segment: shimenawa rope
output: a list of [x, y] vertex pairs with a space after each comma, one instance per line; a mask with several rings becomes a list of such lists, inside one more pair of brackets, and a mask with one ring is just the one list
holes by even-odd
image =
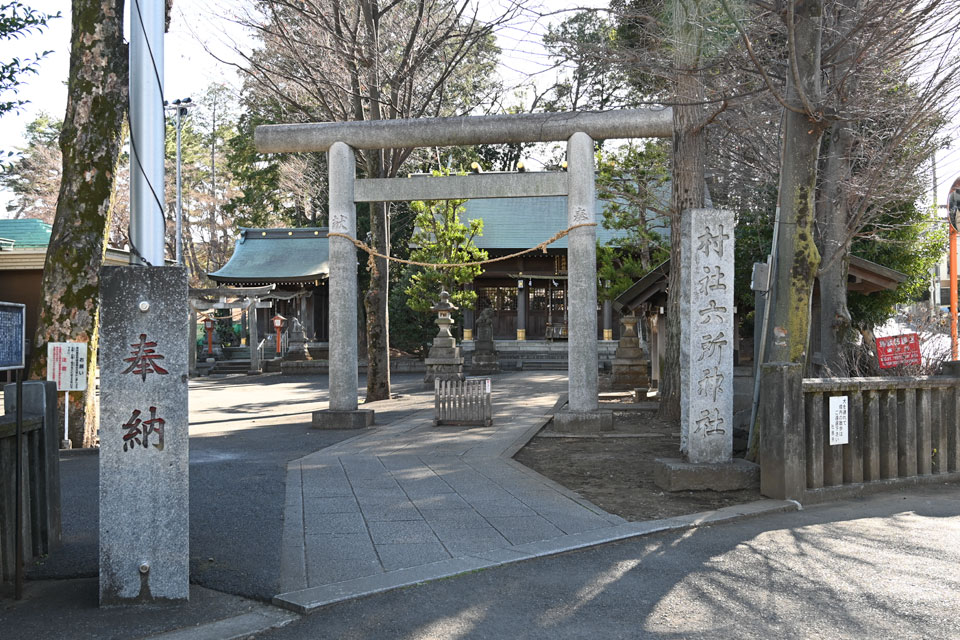
[[507, 255], [485, 260], [460, 263], [430, 263], [398, 258], [380, 253], [361, 241], [345, 234], [334, 232], [326, 234], [329, 237], [340, 237], [349, 240], [358, 248], [369, 254], [371, 258], [376, 257], [404, 264], [438, 269], [471, 266], [477, 266], [506, 260], [539, 250], [546, 252], [547, 246], [569, 234], [572, 230], [582, 227], [596, 226], [596, 223], [583, 223], [571, 226], [564, 230], [558, 232], [548, 239], [531, 248]]

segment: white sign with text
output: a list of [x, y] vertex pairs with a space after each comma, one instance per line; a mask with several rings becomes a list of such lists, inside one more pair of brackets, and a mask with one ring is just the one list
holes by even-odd
[[58, 391], [84, 391], [87, 386], [87, 344], [80, 342], [55, 342], [48, 343], [47, 366], [47, 380], [56, 382]]
[[848, 444], [849, 440], [848, 417], [848, 396], [836, 396], [829, 398], [829, 407], [830, 445], [839, 445]]

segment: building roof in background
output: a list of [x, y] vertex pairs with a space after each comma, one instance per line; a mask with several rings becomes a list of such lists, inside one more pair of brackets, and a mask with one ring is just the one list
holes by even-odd
[[315, 281], [327, 277], [329, 273], [329, 258], [327, 228], [269, 229], [241, 228], [234, 253], [228, 262], [219, 270], [207, 275], [214, 281], [225, 284], [302, 283]]
[[52, 226], [38, 219], [6, 219], [0, 221], [0, 250], [46, 248], [50, 241]]
[[[550, 196], [545, 197], [482, 199], [472, 199], [465, 202], [464, 221], [480, 218], [484, 221], [483, 235], [473, 239], [476, 246], [482, 249], [524, 249], [532, 247], [548, 239], [558, 232], [567, 228], [567, 196]], [[603, 213], [606, 202], [597, 199], [595, 208], [597, 225], [596, 230], [598, 243], [604, 244], [626, 235], [624, 231], [603, 228]], [[650, 212], [653, 230], [663, 237], [669, 238], [669, 223]], [[565, 237], [549, 245], [549, 249], [565, 249], [569, 246]]]
[[655, 267], [648, 273], [638, 280], [634, 284], [615, 299], [614, 304], [617, 309], [626, 309], [631, 312], [658, 294], [666, 291], [670, 269], [670, 260], [668, 259]]

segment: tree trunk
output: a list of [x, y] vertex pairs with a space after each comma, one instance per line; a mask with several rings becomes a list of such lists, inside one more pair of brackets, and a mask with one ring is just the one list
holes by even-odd
[[[388, 270], [388, 261], [382, 258], [376, 258], [370, 261], [371, 267], [369, 287], [364, 299], [367, 322], [367, 389], [365, 402], [371, 402], [390, 398], [389, 339], [387, 310], [389, 277]], [[370, 222], [374, 248], [380, 253], [387, 254], [387, 221], [388, 203], [373, 203], [370, 207]]]
[[771, 310], [765, 361], [770, 362], [788, 362], [804, 364], [807, 357], [811, 295], [821, 257], [814, 241], [815, 204], [819, 151], [825, 123], [809, 110], [820, 105], [820, 61], [822, 18], [822, 3], [814, 0], [796, 3], [795, 42], [790, 54], [791, 63], [798, 73], [788, 72], [786, 102], [793, 108], [785, 110], [779, 199], [780, 217], [777, 244], [777, 261], [774, 274], [773, 305]]
[[702, 133], [704, 90], [699, 71], [699, 41], [702, 36], [702, 23], [700, 19], [700, 0], [675, 0], [673, 7], [673, 26], [676, 45], [675, 60], [677, 68], [675, 105], [673, 109], [674, 132], [673, 139], [670, 268], [669, 276], [665, 337], [666, 360], [660, 364], [660, 391], [659, 416], [664, 419], [676, 420], [680, 418], [680, 375], [681, 341], [680, 328], [681, 300], [680, 267], [681, 263], [680, 218], [685, 210], [702, 207], [704, 202], [704, 171], [705, 137]]
[[72, 43], [67, 105], [60, 142], [63, 159], [62, 177], [54, 224], [46, 256], [42, 286], [43, 295], [31, 366], [31, 377], [42, 379], [46, 377], [46, 345], [50, 342], [74, 341], [87, 343], [87, 392], [72, 394], [69, 410], [70, 439], [74, 446], [92, 447], [96, 440], [95, 372], [97, 359], [99, 279], [111, 211], [111, 200], [127, 103], [127, 47], [122, 38], [124, 0], [74, 0], [72, 11]]
[[843, 197], [841, 186], [843, 179], [849, 175], [849, 160], [854, 141], [848, 123], [837, 122], [832, 125], [829, 135], [829, 147], [823, 173], [816, 217], [818, 248], [823, 260], [818, 276], [820, 293], [820, 314], [819, 321], [820, 359], [816, 370], [817, 374], [824, 377], [849, 375], [843, 357], [843, 350], [851, 324], [851, 317], [847, 303], [847, 280], [849, 261], [848, 207]]
[[[367, 321], [367, 390], [365, 402], [390, 399], [389, 333], [388, 314], [389, 261], [382, 258], [375, 258], [370, 261], [371, 269], [368, 290], [364, 299]], [[380, 68], [380, 7], [378, 2], [362, 2], [361, 8], [367, 28], [365, 42], [366, 52], [372, 63], [367, 72], [368, 89], [370, 93], [369, 120], [376, 121], [384, 118], [380, 96], [381, 85]], [[372, 243], [373, 249], [384, 255], [389, 255], [389, 203], [372, 203], [369, 209]], [[367, 151], [368, 177], [384, 178], [388, 176], [384, 159], [385, 151]]]
[[[828, 142], [816, 212], [817, 248], [822, 258], [818, 275], [820, 295], [820, 306], [818, 322], [820, 356], [814, 369], [821, 377], [852, 375], [843, 353], [852, 323], [847, 301], [847, 283], [851, 242], [849, 201], [844, 197], [844, 183], [851, 175], [855, 141], [851, 122], [834, 122], [828, 132]], [[838, 59], [843, 62], [831, 73], [845, 78], [846, 90], [851, 96], [858, 92], [858, 73], [845, 74], [855, 62], [857, 53], [851, 38], [841, 49]], [[843, 0], [836, 9], [840, 33], [851, 33], [855, 30], [858, 16], [864, 14], [857, 0]]]

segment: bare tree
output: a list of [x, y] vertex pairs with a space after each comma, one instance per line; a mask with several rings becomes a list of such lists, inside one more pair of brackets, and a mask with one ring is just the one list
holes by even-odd
[[[250, 86], [282, 107], [284, 118], [302, 121], [374, 121], [470, 113], [495, 88], [490, 79], [496, 63], [492, 32], [516, 13], [517, 6], [511, 1], [494, 19], [479, 20], [476, 5], [468, 0], [416, 0], [409, 2], [382, 2], [378, 0], [306, 0], [294, 3], [283, 0], [258, 0], [255, 10], [237, 16], [236, 21], [255, 32], [263, 44], [254, 52], [243, 56], [242, 68]], [[364, 297], [368, 361], [366, 401], [370, 402], [390, 397], [388, 318], [388, 261], [379, 258], [371, 264], [368, 290]], [[367, 177], [395, 177], [412, 150], [358, 151], [358, 166]], [[388, 203], [370, 206], [369, 226], [374, 248], [382, 253], [389, 250], [390, 224]]]
[[[751, 33], [727, 1], [723, 4], [740, 32], [745, 54], [783, 110], [778, 225], [775, 295], [766, 359], [806, 363], [808, 356], [810, 298], [815, 277], [821, 280], [824, 352], [827, 361], [840, 353], [839, 345], [851, 323], [846, 303], [847, 257], [853, 238], [882, 211], [882, 204], [894, 198], [912, 199], [919, 164], [932, 152], [935, 134], [944, 120], [945, 97], [957, 89], [957, 57], [952, 54], [953, 35], [942, 36], [943, 25], [954, 23], [959, 14], [957, 4], [941, 0], [888, 0], [869, 2], [858, 0], [819, 1], [815, 2], [785, 2], [775, 8], [757, 3]], [[757, 45], [757, 34], [782, 43], [783, 56], [765, 55]], [[827, 147], [820, 151], [826, 133]]]

